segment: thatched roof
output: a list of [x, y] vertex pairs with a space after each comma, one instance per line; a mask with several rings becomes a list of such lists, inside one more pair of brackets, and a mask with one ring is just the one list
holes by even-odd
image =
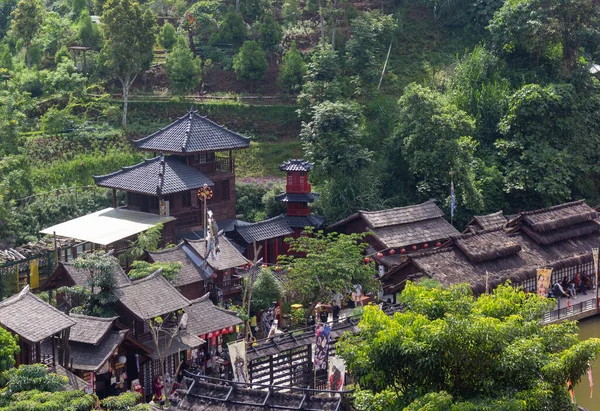
[[598, 213], [591, 207], [585, 204], [584, 200], [580, 200], [574, 202], [562, 204], [554, 207], [519, 213], [523, 220], [535, 231], [541, 233], [555, 230], [594, 220], [598, 217]]
[[483, 231], [476, 235], [471, 234], [459, 236], [454, 239], [456, 246], [468, 257], [470, 261], [475, 263], [492, 260], [509, 256], [515, 254], [521, 250], [521, 244], [506, 235], [503, 231], [496, 229], [497, 230]]
[[[62, 285], [81, 286], [90, 289], [90, 281], [92, 274], [89, 269], [78, 269], [70, 262], [59, 262], [57, 266], [47, 280], [41, 290], [47, 290], [55, 288]], [[120, 265], [116, 264], [113, 271], [118, 286], [126, 285], [131, 283], [131, 281]], [[95, 289], [95, 293], [99, 293], [100, 289]]]
[[284, 392], [268, 389], [261, 390], [255, 389], [247, 389], [234, 383], [224, 384], [211, 383], [200, 379], [190, 379], [186, 378], [185, 382], [189, 387], [183, 399], [178, 406], [178, 409], [189, 411], [223, 411], [227, 410], [244, 411], [257, 411], [278, 409], [289, 410], [324, 410], [335, 411], [340, 409], [342, 398], [338, 396], [329, 396], [327, 392], [305, 389], [295, 389], [290, 392]]
[[186, 243], [182, 242], [175, 247], [160, 251], [152, 252], [146, 252], [152, 262], [170, 263], [175, 262], [179, 262], [183, 265], [172, 284], [176, 287], [181, 287], [208, 279], [212, 276], [203, 269], [201, 260], [199, 260], [195, 250]]
[[443, 218], [443, 212], [432, 199], [421, 204], [378, 211], [361, 211], [328, 227], [328, 229], [339, 229], [357, 219], [363, 219], [368, 231], [373, 233], [375, 238], [386, 248], [397, 248], [411, 245], [445, 240], [452, 236], [459, 235], [458, 231]]
[[240, 324], [242, 323], [236, 312], [223, 309], [213, 304], [209, 297], [209, 293], [202, 297], [191, 301], [191, 305], [184, 310], [188, 315], [188, 320], [187, 329], [188, 333], [198, 336]]
[[101, 341], [98, 345], [94, 345], [82, 343], [70, 343], [70, 356], [69, 363], [75, 370], [92, 371], [96, 371], [100, 369], [113, 354], [114, 352], [124, 340], [128, 330], [122, 330], [120, 331], [110, 331]]
[[71, 313], [69, 316], [77, 322], [70, 330], [69, 341], [97, 345], [101, 341], [111, 328], [114, 322], [118, 317], [103, 318]]
[[160, 359], [160, 357], [165, 358], [170, 355], [198, 347], [206, 342], [206, 341], [192, 334], [185, 330], [182, 330], [175, 336], [169, 346], [169, 335], [161, 335], [158, 340], [160, 356], [153, 339], [143, 342], [144, 346], [151, 352], [149, 356], [151, 359], [156, 360]]
[[465, 233], [479, 232], [485, 230], [500, 228], [506, 225], [507, 220], [504, 215], [502, 210], [491, 214], [479, 216], [474, 216], [468, 224], [464, 232]]

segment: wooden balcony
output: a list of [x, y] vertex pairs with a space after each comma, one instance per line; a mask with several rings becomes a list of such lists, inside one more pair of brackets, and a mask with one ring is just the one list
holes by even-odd
[[238, 277], [228, 276], [222, 277], [220, 276], [212, 282], [207, 284], [208, 291], [212, 291], [218, 288], [224, 292], [227, 293], [227, 292], [241, 290], [242, 279]]
[[211, 175], [223, 173], [232, 173], [234, 168], [233, 159], [231, 158], [216, 158], [215, 161], [209, 161], [209, 162], [193, 164], [192, 167], [206, 175]]
[[176, 218], [175, 222], [175, 228], [178, 229], [186, 227], [192, 227], [204, 224], [202, 223], [202, 217], [201, 208], [196, 208], [191, 210], [176, 213], [172, 213], [171, 216]]

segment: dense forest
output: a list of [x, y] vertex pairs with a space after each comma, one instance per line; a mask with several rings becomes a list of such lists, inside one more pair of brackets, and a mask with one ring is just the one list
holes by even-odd
[[276, 165], [297, 153], [315, 162], [314, 187], [322, 196], [315, 206], [331, 223], [358, 210], [405, 205], [433, 198], [449, 212], [451, 178], [454, 183], [457, 207], [454, 223], [461, 227], [471, 215], [503, 210], [508, 214], [584, 197], [591, 204], [600, 203], [599, 129], [600, 89], [594, 62], [600, 60], [598, 3], [592, 0], [305, 0], [203, 0], [196, 2], [185, 0], [0, 0], [0, 237], [6, 243], [23, 243], [35, 238], [40, 228], [111, 205], [108, 193], [93, 186], [92, 176], [140, 162], [142, 154], [133, 150], [130, 141], [153, 132], [184, 114], [192, 104], [204, 115], [252, 138], [252, 149], [236, 153], [238, 212], [255, 221], [280, 213], [273, 196], [283, 181]]

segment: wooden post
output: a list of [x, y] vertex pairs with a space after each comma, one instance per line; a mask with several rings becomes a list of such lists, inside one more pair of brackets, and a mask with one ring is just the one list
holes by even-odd
[[268, 264], [268, 254], [267, 256], [268, 251], [267, 244], [267, 240], [265, 240], [264, 243], [264, 263], [267, 264]]
[[52, 336], [52, 364], [55, 369], [56, 366], [56, 346], [55, 339], [57, 335], [58, 334], [56, 334]]
[[112, 190], [112, 206], [113, 208], [117, 208], [116, 195], [116, 190], [114, 187]]
[[41, 342], [37, 342], [35, 345], [36, 354], [35, 359], [36, 357], [36, 363], [40, 363], [41, 361]]
[[57, 243], [57, 238], [56, 233], [54, 230], [53, 235], [54, 245], [56, 257], [56, 260], [57, 264], [61, 261], [60, 256], [60, 254]]

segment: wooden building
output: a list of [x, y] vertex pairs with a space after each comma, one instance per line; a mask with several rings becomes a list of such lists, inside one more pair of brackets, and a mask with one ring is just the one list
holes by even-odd
[[406, 281], [426, 277], [433, 278], [445, 286], [460, 283], [469, 283], [476, 294], [485, 292], [486, 276], [490, 290], [509, 279], [515, 284], [523, 286], [526, 291], [535, 291], [537, 287], [536, 269], [540, 267], [554, 268], [550, 282], [555, 283], [565, 277], [571, 278], [578, 273], [584, 273], [593, 276], [592, 248], [600, 245], [600, 220], [597, 212], [581, 200], [535, 211], [523, 212], [507, 223], [505, 228], [498, 228], [454, 236], [439, 249], [412, 254], [403, 262], [388, 272], [381, 278], [386, 294], [395, 294], [403, 289]]
[[213, 292], [215, 299], [219, 290], [226, 296], [230, 298], [241, 290], [241, 282], [233, 275], [236, 268], [246, 265], [248, 261], [227, 239], [223, 234], [219, 238], [219, 252], [214, 255], [206, 255], [204, 240], [185, 240], [175, 247], [155, 252], [147, 252], [148, 260], [152, 262], [179, 262], [183, 265], [173, 284], [187, 299], [196, 299], [202, 297], [208, 292]]
[[[16, 361], [17, 365], [39, 363], [43, 361], [52, 364], [64, 365], [69, 357], [69, 346], [68, 342], [70, 330], [76, 322], [71, 318], [45, 302], [30, 292], [28, 285], [21, 292], [10, 297], [0, 303], [0, 325], [7, 330], [15, 334], [19, 337], [20, 352], [17, 356]], [[42, 343], [46, 340], [50, 340], [50, 357], [42, 358]]]
[[373, 234], [365, 238], [370, 246], [367, 252], [381, 265], [380, 272], [386, 271], [400, 263], [405, 255], [429, 249], [438, 248], [451, 237], [460, 233], [443, 218], [443, 212], [432, 199], [421, 204], [376, 211], [360, 211], [328, 227], [329, 230], [337, 231], [345, 234], [369, 232]]
[[113, 189], [113, 206], [116, 207], [116, 190], [127, 190], [127, 207], [132, 210], [175, 217], [176, 232], [181, 233], [200, 228], [203, 223], [203, 205], [197, 194], [197, 190], [206, 184], [212, 188], [213, 194], [207, 205], [213, 212], [216, 220], [234, 219], [236, 215], [235, 178], [232, 150], [249, 148], [249, 139], [216, 124], [193, 109], [164, 128], [144, 138], [135, 141], [136, 149], [160, 155], [130, 167], [124, 167], [120, 170], [110, 174], [94, 177], [96, 185]]
[[[41, 291], [48, 291], [65, 286], [70, 287], [75, 286], [79, 286], [90, 289], [90, 283], [92, 274], [89, 270], [76, 268], [73, 263], [67, 262], [59, 262], [52, 273], [41, 288]], [[114, 272], [114, 276], [118, 286], [126, 285], [131, 283], [131, 281], [121, 266], [115, 263]], [[95, 292], [99, 292], [98, 288]]]
[[286, 204], [286, 213], [269, 219], [251, 224], [235, 225], [234, 230], [230, 235], [235, 242], [244, 248], [246, 258], [254, 260], [254, 241], [258, 246], [262, 246], [258, 258], [262, 258], [265, 264], [276, 263], [278, 255], [287, 253], [289, 246], [283, 241], [287, 236], [297, 238], [306, 227], [320, 228], [324, 222], [324, 218], [313, 213], [309, 204], [318, 199], [319, 194], [311, 192], [312, 188], [308, 180], [308, 175], [314, 166], [311, 162], [300, 159], [289, 159], [279, 166], [280, 171], [286, 171], [286, 191], [277, 195], [275, 199]]
[[[121, 323], [130, 328], [135, 339], [147, 347], [151, 361], [140, 363], [139, 379], [145, 393], [150, 394], [154, 377], [160, 373], [159, 361], [160, 357], [156, 349], [150, 333], [148, 322], [160, 316], [167, 323], [176, 324], [179, 320], [182, 310], [191, 305], [190, 301], [179, 293], [162, 275], [162, 269], [145, 278], [134, 281], [130, 284], [116, 288], [114, 294], [119, 299], [115, 309], [119, 315]], [[204, 344], [203, 340], [182, 330], [167, 349], [167, 338], [159, 338], [160, 354], [165, 360], [166, 371], [172, 376], [182, 360], [180, 353], [184, 354], [183, 361], [188, 353]]]

